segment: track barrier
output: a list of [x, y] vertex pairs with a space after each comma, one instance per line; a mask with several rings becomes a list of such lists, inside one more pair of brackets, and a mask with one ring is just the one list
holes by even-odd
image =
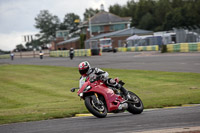
[[[50, 54], [51, 57], [68, 57], [69, 55], [69, 50], [63, 50], [61, 51], [51, 51]], [[77, 49], [79, 50], [74, 50], [74, 56], [91, 56], [91, 50], [89, 49]]]
[[131, 52], [146, 51], [158, 51], [159, 50], [159, 46], [158, 45], [155, 45], [151, 46], [144, 46], [130, 47], [125, 48], [127, 47], [119, 47], [116, 49], [120, 52], [128, 52], [126, 51]]
[[194, 51], [199, 52], [200, 52], [200, 42], [196, 43], [184, 43], [170, 44], [167, 45], [167, 52], [196, 52]]

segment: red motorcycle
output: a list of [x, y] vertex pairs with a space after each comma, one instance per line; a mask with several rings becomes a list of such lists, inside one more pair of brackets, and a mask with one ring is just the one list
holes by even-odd
[[[124, 97], [123, 93], [118, 90], [117, 89], [106, 86], [99, 78], [93, 75], [91, 76], [89, 76], [86, 81], [77, 93], [78, 95], [82, 99], [84, 99], [86, 108], [87, 108], [89, 112], [93, 114], [95, 116], [101, 118], [103, 118], [107, 116], [107, 113], [118, 113], [123, 112], [126, 110], [131, 113], [134, 114], [139, 114], [143, 112], [143, 104], [140, 98], [134, 93], [130, 91], [129, 92], [131, 99], [125, 100], [125, 95]], [[123, 86], [124, 84], [121, 80], [120, 82], [117, 78], [114, 80]], [[72, 88], [71, 91], [74, 92], [76, 88]]]

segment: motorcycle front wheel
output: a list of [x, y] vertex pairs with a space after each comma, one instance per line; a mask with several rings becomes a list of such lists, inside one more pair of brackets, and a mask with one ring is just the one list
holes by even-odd
[[105, 105], [101, 99], [99, 99], [100, 103], [102, 103], [101, 105], [97, 105], [93, 104], [95, 103], [92, 98], [91, 96], [87, 96], [86, 98], [85, 96], [85, 105], [89, 112], [91, 113], [95, 116], [99, 118], [103, 118], [107, 116], [107, 109]]
[[133, 114], [139, 114], [143, 112], [143, 107], [144, 109], [143, 104], [140, 98], [134, 93], [130, 91], [129, 92], [129, 93], [131, 97], [134, 102], [135, 103], [128, 103], [128, 107], [127, 111], [128, 111]]

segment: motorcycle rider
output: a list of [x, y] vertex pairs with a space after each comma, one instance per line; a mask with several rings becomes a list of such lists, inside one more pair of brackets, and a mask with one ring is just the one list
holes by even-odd
[[74, 50], [71, 46], [69, 53], [70, 59], [72, 60], [74, 56]]
[[91, 68], [91, 67], [88, 61], [83, 61], [85, 62], [81, 62], [79, 65], [79, 71], [81, 75], [79, 82], [79, 87], [80, 89], [85, 82], [87, 78], [90, 74], [95, 74], [95, 75], [100, 77], [100, 81], [101, 79], [107, 86], [117, 88], [115, 89], [120, 89], [125, 96], [125, 98], [126, 100], [131, 99], [129, 94], [127, 90], [123, 87], [122, 86], [122, 85], [117, 83], [114, 79], [108, 77], [109, 75], [108, 73], [98, 68]]

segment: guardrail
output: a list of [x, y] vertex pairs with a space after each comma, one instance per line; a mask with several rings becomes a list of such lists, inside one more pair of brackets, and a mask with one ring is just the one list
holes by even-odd
[[[68, 57], [69, 55], [69, 50], [63, 50], [61, 51], [51, 51], [50, 54], [51, 57]], [[89, 49], [80, 49], [78, 50], [74, 50], [74, 56], [91, 56], [91, 50]]]
[[[19, 52], [14, 52], [14, 58], [29, 58], [33, 57], [34, 58], [38, 58], [40, 55], [39, 56], [40, 52], [41, 51], [21, 51]], [[48, 57], [50, 53], [50, 51], [48, 50], [42, 50], [44, 57]]]
[[158, 51], [159, 50], [159, 46], [158, 45], [155, 45], [151, 46], [144, 46], [130, 47], [125, 48], [127, 47], [119, 47], [116, 49], [120, 52], [124, 52], [128, 51], [132, 52], [143, 51]]
[[184, 43], [172, 44], [168, 44], [167, 47], [167, 52], [192, 52], [196, 51], [200, 52], [200, 42], [196, 43]]

